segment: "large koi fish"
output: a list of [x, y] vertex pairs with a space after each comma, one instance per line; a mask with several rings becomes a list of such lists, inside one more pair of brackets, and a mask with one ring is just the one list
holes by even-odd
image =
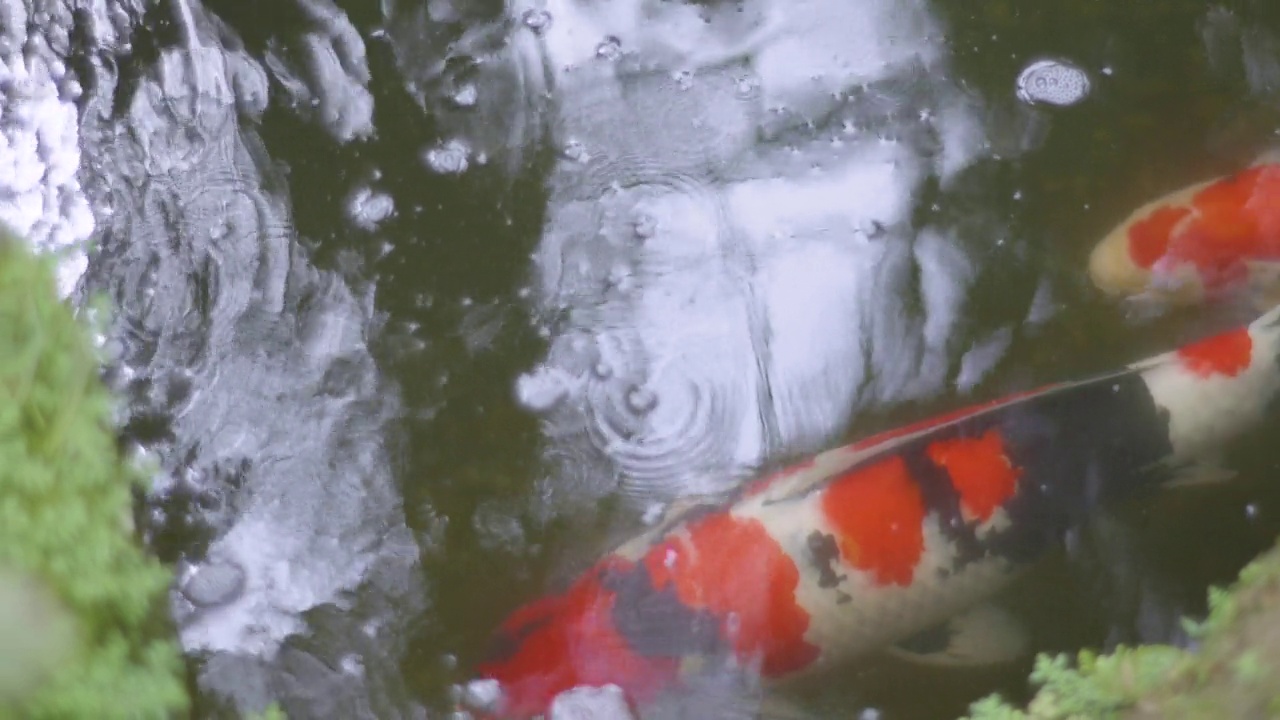
[[[546, 714], [557, 695], [574, 687], [618, 686], [631, 707], [641, 709], [713, 658], [727, 657], [768, 681], [784, 681], [918, 638], [921, 633], [982, 612], [983, 603], [1056, 546], [1098, 508], [1158, 487], [1205, 477], [1221, 447], [1270, 416], [1280, 387], [1280, 307], [1242, 327], [1088, 380], [1053, 385], [955, 412], [827, 452], [746, 485], [727, 503], [686, 506], [605, 556], [563, 591], [520, 608], [499, 628], [494, 650], [478, 670], [501, 689], [487, 710], [504, 719]], [[1260, 164], [1240, 174], [1173, 194], [1139, 212], [1100, 244], [1091, 262], [1092, 275], [1105, 291], [1135, 294], [1150, 290], [1158, 273], [1194, 279], [1196, 293], [1249, 283], [1251, 264], [1280, 255], [1280, 205], [1264, 201], [1280, 187], [1280, 167]]]

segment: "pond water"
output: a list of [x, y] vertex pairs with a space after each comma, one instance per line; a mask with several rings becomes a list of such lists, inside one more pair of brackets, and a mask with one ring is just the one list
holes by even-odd
[[[6, 103], [36, 111], [4, 114], [5, 151], [46, 169], [38, 182], [2, 186], [3, 217], [46, 246], [90, 239], [99, 249], [66, 265], [76, 300], [104, 292], [117, 308], [108, 345], [128, 448], [160, 467], [139, 519], [157, 553], [181, 568], [172, 608], [191, 658], [201, 717], [231, 716], [278, 699], [292, 717], [447, 717], [496, 625], [517, 606], [559, 586], [676, 497], [725, 491], [763, 465], [986, 398], [1110, 368], [1245, 318], [1234, 308], [1135, 317], [1098, 294], [1084, 273], [1090, 248], [1135, 207], [1168, 191], [1239, 168], [1280, 138], [1280, 7], [1271, 2], [867, 0], [499, 3], [495, 0], [239, 1], [1, 1]], [[1202, 612], [1207, 584], [1224, 582], [1280, 533], [1276, 459], [1261, 436], [1236, 449], [1242, 478], [1228, 486], [1185, 489], [1105, 518], [1010, 593], [1042, 652], [1180, 638], [1179, 615]], [[992, 670], [943, 670], [872, 660], [794, 690], [796, 703], [817, 717], [951, 718], [991, 691], [1024, 698], [1030, 661]]]

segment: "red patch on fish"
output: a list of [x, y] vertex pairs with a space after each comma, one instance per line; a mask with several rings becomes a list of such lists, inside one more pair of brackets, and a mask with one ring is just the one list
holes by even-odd
[[1137, 265], [1154, 269], [1160, 262], [1175, 266], [1185, 263], [1193, 266], [1208, 290], [1221, 290], [1246, 280], [1248, 276], [1246, 260], [1280, 260], [1280, 165], [1263, 165], [1248, 169], [1208, 185], [1193, 196], [1185, 206], [1162, 206], [1132, 226], [1129, 232], [1131, 257]]
[[509, 651], [478, 667], [481, 676], [498, 680], [503, 692], [501, 717], [529, 717], [546, 713], [556, 695], [579, 685], [598, 686], [610, 683], [619, 685], [632, 701], [642, 701], [653, 696], [677, 677], [678, 659], [670, 657], [645, 657], [634, 652], [615, 626], [612, 614], [617, 594], [602, 585], [601, 576], [607, 572], [625, 572], [635, 567], [629, 562], [616, 557], [607, 559], [585, 574], [563, 593], [538, 600], [516, 611], [499, 629], [499, 639], [513, 644]]
[[946, 471], [961, 500], [962, 508], [981, 521], [988, 520], [997, 508], [1014, 495], [1021, 470], [1013, 466], [1006, 454], [1001, 434], [995, 428], [987, 430], [980, 438], [962, 438], [936, 441], [928, 445], [926, 452], [931, 460]]
[[1150, 269], [1168, 250], [1173, 233], [1178, 224], [1192, 212], [1189, 208], [1182, 206], [1162, 206], [1143, 219], [1134, 223], [1128, 231], [1130, 257], [1140, 267]]
[[741, 660], [760, 658], [762, 675], [777, 676], [800, 670], [816, 660], [820, 650], [803, 638], [811, 619], [795, 598], [800, 576], [795, 564], [758, 520], [736, 518], [726, 513], [717, 513], [695, 521], [686, 526], [687, 535], [672, 536], [652, 548], [642, 560], [656, 590], [673, 589], [681, 603], [693, 609], [709, 611], [721, 620], [721, 632]]
[[1234, 377], [1250, 366], [1252, 358], [1252, 340], [1247, 327], [1220, 334], [1180, 348], [1177, 352], [1177, 356], [1188, 370], [1201, 377], [1209, 377], [1216, 374]]
[[821, 499], [822, 512], [836, 534], [842, 558], [850, 565], [870, 573], [878, 584], [909, 585], [924, 549], [923, 528], [925, 509], [920, 489], [910, 476], [907, 466], [900, 457], [893, 457], [862, 467], [840, 476], [824, 489]]

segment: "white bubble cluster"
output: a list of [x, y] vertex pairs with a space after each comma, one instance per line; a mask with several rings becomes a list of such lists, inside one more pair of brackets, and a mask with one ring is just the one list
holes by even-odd
[[1061, 107], [1075, 105], [1087, 97], [1091, 89], [1091, 84], [1088, 74], [1081, 68], [1066, 61], [1057, 59], [1042, 59], [1032, 63], [1023, 69], [1016, 80], [1016, 95], [1023, 102], [1034, 105], [1043, 104]]
[[469, 169], [471, 149], [464, 141], [453, 139], [423, 152], [423, 163], [432, 171], [441, 174], [462, 174]]

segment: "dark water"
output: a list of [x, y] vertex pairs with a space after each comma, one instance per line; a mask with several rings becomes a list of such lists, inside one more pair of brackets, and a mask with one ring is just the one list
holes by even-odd
[[[81, 77], [82, 176], [99, 227], [84, 289], [107, 292], [118, 304], [116, 385], [126, 394], [126, 435], [163, 468], [144, 523], [159, 554], [185, 568], [175, 607], [192, 659], [201, 715], [231, 714], [277, 698], [294, 717], [444, 717], [496, 624], [516, 606], [554, 587], [676, 495], [723, 490], [759, 464], [1002, 393], [1108, 368], [1241, 318], [1197, 310], [1139, 322], [1093, 292], [1083, 272], [1089, 248], [1134, 207], [1160, 194], [1245, 164], [1280, 133], [1280, 7], [1266, 2], [931, 2], [906, 20], [874, 1], [806, 2], [795, 13], [840, 28], [866, 68], [837, 102], [793, 79], [813, 55], [781, 53], [755, 85], [725, 72], [693, 77], [685, 95], [661, 72], [620, 91], [588, 70], [561, 79], [549, 107], [499, 50], [468, 72], [502, 3], [208, 2], [48, 6], [68, 28], [67, 66]], [[1106, 518], [1013, 592], [1042, 651], [1179, 638], [1178, 615], [1202, 611], [1205, 585], [1224, 582], [1280, 532], [1275, 456], [1261, 436], [1239, 447], [1240, 483], [1184, 490]], [[930, 671], [886, 660], [801, 687], [798, 700], [820, 717], [947, 718], [993, 690], [1021, 698], [1028, 664], [986, 671]], [[1065, 58], [1089, 74], [1091, 94], [1074, 107], [1027, 106], [1013, 95], [1018, 71], [1038, 57]], [[466, 172], [448, 172], [449, 140], [467, 144]], [[790, 115], [733, 103], [762, 98], [790, 106]], [[561, 130], [555, 141], [538, 142], [541, 120]], [[613, 157], [595, 166], [573, 148]], [[111, 18], [112, 36], [86, 18]]]

